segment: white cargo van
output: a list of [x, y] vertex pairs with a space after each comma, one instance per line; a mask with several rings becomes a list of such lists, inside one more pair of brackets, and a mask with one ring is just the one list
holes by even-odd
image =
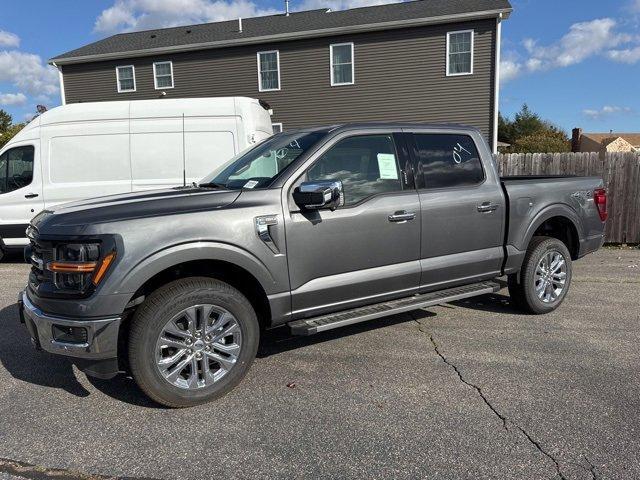
[[0, 151], [0, 257], [8, 248], [26, 246], [25, 229], [30, 219], [41, 210], [57, 204], [87, 198], [139, 190], [175, 186], [199, 180], [240, 151], [273, 134], [268, 107], [257, 100], [243, 97], [220, 98], [166, 99], [70, 104], [52, 109], [32, 121]]

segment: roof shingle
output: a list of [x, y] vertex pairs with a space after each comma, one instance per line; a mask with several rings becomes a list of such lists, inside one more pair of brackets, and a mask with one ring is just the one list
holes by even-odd
[[164, 50], [212, 48], [238, 42], [259, 43], [292, 35], [310, 32], [310, 36], [320, 36], [336, 29], [347, 29], [370, 25], [452, 16], [458, 16], [482, 12], [503, 12], [507, 14], [512, 10], [508, 0], [413, 0], [408, 2], [357, 8], [334, 12], [327, 9], [293, 12], [288, 16], [282, 14], [242, 19], [242, 32], [238, 31], [238, 19], [219, 22], [118, 34], [67, 52], [52, 58], [49, 62], [66, 63], [98, 60], [102, 57], [109, 58], [117, 58], [118, 54], [125, 56], [132, 51], [143, 56], [147, 50], [149, 54]]

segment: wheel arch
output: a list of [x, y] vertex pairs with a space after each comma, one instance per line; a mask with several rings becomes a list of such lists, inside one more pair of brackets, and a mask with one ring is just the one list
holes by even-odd
[[275, 290], [276, 282], [265, 265], [253, 255], [235, 246], [210, 242], [198, 242], [173, 246], [154, 253], [141, 262], [122, 280], [121, 292], [131, 292], [130, 303], [143, 296], [148, 295], [157, 288], [171, 281], [192, 276], [203, 276], [217, 278], [228, 283], [243, 293], [253, 305], [262, 321], [268, 322], [270, 313], [270, 309], [267, 295]]
[[524, 239], [523, 249], [526, 250], [534, 236], [543, 235], [558, 239], [566, 245], [570, 253], [573, 260], [577, 259], [579, 255], [580, 245], [580, 240], [583, 236], [582, 222], [576, 212], [568, 206], [560, 204], [550, 206], [539, 213], [533, 220], [528, 229]]

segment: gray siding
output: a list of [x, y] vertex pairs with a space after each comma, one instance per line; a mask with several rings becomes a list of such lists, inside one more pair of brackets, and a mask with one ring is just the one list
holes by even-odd
[[[167, 97], [246, 96], [263, 99], [274, 109], [273, 122], [282, 122], [285, 129], [344, 122], [385, 121], [460, 123], [475, 126], [489, 139], [492, 133], [495, 38], [496, 23], [494, 19], [420, 27], [266, 44], [178, 53], [164, 56], [144, 57], [114, 61], [64, 65], [63, 70], [67, 103], [79, 102], [159, 98], [159, 91], [154, 90], [152, 67], [154, 61], [173, 60], [175, 88], [166, 90]], [[474, 74], [469, 76], [447, 77], [445, 69], [446, 49], [446, 31], [475, 29]], [[343, 42], [355, 42], [355, 85], [330, 87], [329, 58], [329, 44]], [[280, 50], [281, 90], [274, 92], [258, 92], [256, 51]], [[115, 66], [135, 64], [137, 92], [117, 94]]]

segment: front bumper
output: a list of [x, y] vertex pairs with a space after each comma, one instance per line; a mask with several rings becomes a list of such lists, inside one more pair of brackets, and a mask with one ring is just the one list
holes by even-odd
[[[99, 360], [113, 359], [117, 358], [118, 340], [118, 334], [121, 320], [119, 316], [99, 319], [77, 319], [48, 315], [43, 312], [31, 302], [25, 290], [19, 296], [20, 317], [25, 323], [35, 347], [49, 352], [92, 361]], [[58, 330], [65, 327], [74, 327], [86, 330], [86, 338], [81, 342], [60, 341], [54, 334], [54, 327]]]

